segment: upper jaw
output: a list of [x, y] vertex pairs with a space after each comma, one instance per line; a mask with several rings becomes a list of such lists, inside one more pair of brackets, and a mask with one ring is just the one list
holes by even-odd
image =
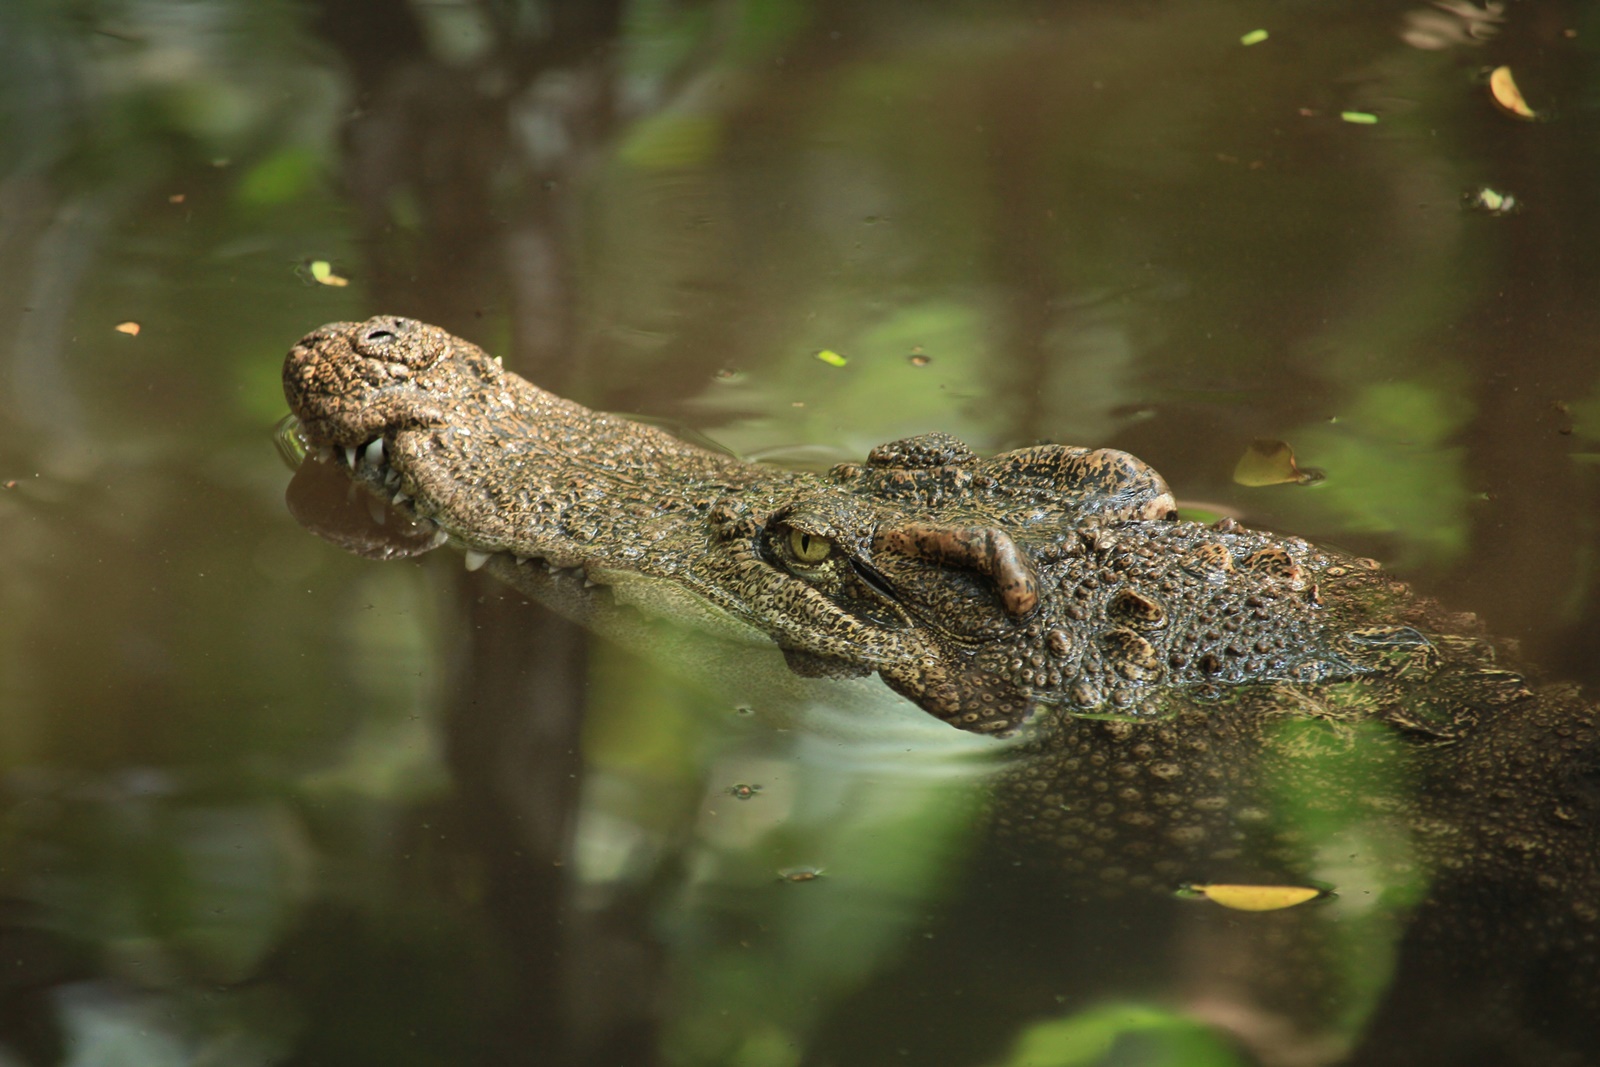
[[361, 322], [333, 322], [307, 334], [291, 349], [283, 368], [284, 394], [310, 444], [361, 449], [400, 430], [439, 423], [444, 416], [426, 388], [418, 388], [420, 378], [437, 374], [435, 368], [450, 352], [446, 334], [410, 320], [384, 316]]

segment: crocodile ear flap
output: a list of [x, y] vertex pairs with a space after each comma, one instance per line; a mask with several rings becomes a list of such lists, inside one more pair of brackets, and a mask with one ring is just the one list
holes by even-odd
[[1014, 617], [1027, 616], [1037, 605], [1039, 597], [1037, 576], [1026, 558], [1005, 531], [995, 527], [952, 527], [918, 523], [907, 523], [891, 528], [880, 528], [874, 538], [874, 550], [922, 559], [932, 563], [976, 571], [990, 578], [995, 584], [1006, 612]]

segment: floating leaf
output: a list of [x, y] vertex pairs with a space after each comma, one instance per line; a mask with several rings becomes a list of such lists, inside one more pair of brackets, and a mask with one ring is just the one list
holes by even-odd
[[312, 278], [320, 284], [335, 287], [343, 287], [349, 285], [347, 278], [334, 274], [330, 262], [323, 260], [316, 260], [311, 263], [309, 267]]
[[1315, 887], [1283, 885], [1216, 884], [1212, 885], [1188, 885], [1183, 888], [1183, 894], [1203, 897], [1215, 903], [1235, 910], [1257, 912], [1285, 909], [1326, 895], [1326, 891]]
[[1538, 116], [1527, 104], [1508, 66], [1500, 66], [1493, 70], [1489, 79], [1489, 86], [1493, 97], [1497, 104], [1510, 113], [1524, 119], [1533, 119]]
[[1487, 186], [1483, 186], [1465, 195], [1466, 204], [1468, 208], [1496, 216], [1514, 213], [1521, 207], [1514, 195], [1496, 190]]
[[1345, 122], [1354, 124], [1367, 125], [1377, 124], [1379, 120], [1375, 114], [1357, 111], [1341, 111], [1340, 118]]
[[816, 353], [816, 358], [821, 361], [831, 366], [838, 367], [844, 367], [848, 361], [846, 357], [834, 351], [825, 349]]
[[1286, 442], [1275, 439], [1255, 439], [1235, 466], [1233, 481], [1238, 484], [1251, 487], [1281, 484], [1310, 484], [1322, 480], [1325, 475], [1321, 471], [1297, 466], [1293, 450]]
[[136, 336], [141, 332], [141, 327], [139, 323], [135, 321], [129, 320], [117, 324], [114, 328], [117, 332], [121, 332], [130, 336]]
[[1244, 34], [1240, 39], [1240, 43], [1245, 46], [1251, 46], [1266, 41], [1269, 36], [1268, 31], [1264, 29], [1257, 29]]

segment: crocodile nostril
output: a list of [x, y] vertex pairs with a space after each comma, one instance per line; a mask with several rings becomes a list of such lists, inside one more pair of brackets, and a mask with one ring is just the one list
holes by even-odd
[[378, 345], [394, 340], [396, 336], [393, 330], [381, 327], [377, 327], [364, 332], [361, 339], [364, 344]]

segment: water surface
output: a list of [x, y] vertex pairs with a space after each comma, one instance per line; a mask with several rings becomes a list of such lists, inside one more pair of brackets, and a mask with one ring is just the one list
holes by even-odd
[[[1226, 514], [1365, 554], [1509, 638], [1554, 677], [1600, 682], [1595, 565], [1600, 412], [1595, 15], [1591, 5], [1155, 3], [660, 3], [140, 2], [65, 6], [36, 0], [0, 9], [0, 515], [9, 565], [0, 586], [3, 795], [0, 1058], [24, 1064], [328, 1063], [947, 1064], [1466, 1062], [1471, 1043], [1484, 1063], [1600, 1060], [1560, 960], [1505, 975], [1519, 1006], [1426, 954], [1455, 917], [1482, 930], [1490, 961], [1529, 940], [1513, 880], [1483, 888], [1378, 878], [1400, 829], [1379, 820], [1309, 822], [1340, 896], [1316, 911], [1247, 914], [1149, 892], [1110, 899], [995, 853], [983, 828], [982, 758], [890, 697], [875, 719], [756, 697], [590, 637], [440, 554], [376, 564], [307, 535], [283, 505], [289, 475], [272, 451], [283, 352], [314, 325], [389, 311], [436, 322], [489, 348], [535, 382], [594, 407], [663, 420], [743, 453], [822, 465], [908, 434], [944, 429], [988, 451], [1044, 440], [1127, 448], [1158, 467], [1193, 513]], [[1255, 438], [1281, 439], [1327, 478], [1315, 485], [1239, 486], [1234, 466]], [[1496, 105], [1488, 73], [1512, 69], [1535, 118]], [[1408, 924], [1426, 899], [1443, 900], [1440, 932]]]

